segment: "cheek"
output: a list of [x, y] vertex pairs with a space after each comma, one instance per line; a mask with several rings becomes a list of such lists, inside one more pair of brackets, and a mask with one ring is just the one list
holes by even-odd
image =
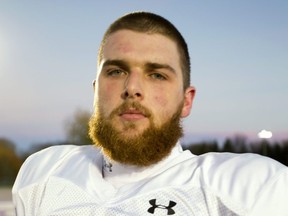
[[107, 102], [112, 101], [114, 94], [115, 96], [116, 90], [115, 88], [116, 86], [108, 82], [108, 83], [106, 82], [105, 84], [103, 81], [101, 85], [99, 85], [98, 94], [98, 96], [100, 100], [107, 103]]
[[168, 95], [162, 94], [163, 95], [158, 95], [154, 97], [154, 101], [153, 108], [157, 114], [160, 118], [164, 118], [170, 116], [174, 109], [175, 100], [173, 103], [173, 99]]
[[176, 91], [171, 92], [171, 89], [165, 88], [167, 89], [158, 89], [153, 92], [158, 92], [156, 93], [158, 94], [154, 95], [154, 99], [156, 102], [158, 106], [162, 106], [165, 109], [173, 109], [174, 107], [178, 107], [178, 105], [183, 97], [183, 93], [179, 91], [180, 92], [174, 92]]
[[97, 94], [97, 99], [98, 105], [104, 113], [108, 114], [113, 108], [114, 107], [113, 104], [115, 101], [115, 86], [114, 86], [110, 84], [101, 84], [98, 89]]
[[100, 90], [102, 94], [105, 93], [103, 94], [107, 93], [110, 93], [113, 89], [113, 81], [112, 83], [110, 82], [102, 82], [99, 87], [100, 87], [99, 90], [99, 92]]
[[168, 108], [167, 105], [169, 104], [170, 96], [169, 98], [169, 93], [167, 88], [163, 88], [162, 86], [155, 86], [147, 88], [151, 91], [147, 91], [148, 95], [153, 95], [153, 104], [151, 104], [159, 109], [163, 109]]
[[168, 99], [167, 98], [162, 96], [163, 97], [159, 96], [155, 96], [154, 98], [155, 104], [156, 102], [157, 107], [162, 108], [160, 107], [165, 108], [168, 104]]
[[180, 103], [181, 103], [183, 96], [181, 93], [177, 94], [170, 94], [166, 92], [167, 93], [162, 92], [161, 96], [160, 94], [154, 97], [154, 105], [156, 110], [162, 111], [163, 115], [168, 116], [175, 112], [178, 108]]

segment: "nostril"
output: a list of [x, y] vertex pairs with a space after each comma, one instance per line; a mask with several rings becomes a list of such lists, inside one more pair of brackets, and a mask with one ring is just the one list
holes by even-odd
[[125, 99], [129, 97], [129, 94], [127, 90], [125, 90], [122, 94], [122, 98]]
[[126, 92], [123, 92], [122, 97], [125, 99], [132, 98], [136, 98], [134, 99], [138, 98], [141, 98], [142, 96], [142, 94], [138, 92], [134, 93], [131, 93], [131, 95], [128, 91], [124, 91]]
[[141, 97], [141, 94], [139, 93], [135, 93], [136, 98], [137, 97]]

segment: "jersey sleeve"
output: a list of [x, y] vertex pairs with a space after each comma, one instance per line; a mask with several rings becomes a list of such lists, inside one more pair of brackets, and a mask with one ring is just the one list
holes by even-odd
[[24, 204], [28, 202], [27, 197], [22, 197], [21, 191], [29, 189], [29, 186], [42, 181], [49, 176], [50, 172], [52, 172], [58, 165], [75, 147], [71, 145], [66, 145], [64, 146], [56, 146], [50, 147], [33, 154], [27, 158], [21, 167], [19, 171], [12, 189], [12, 193], [13, 203], [17, 213], [17, 215], [26, 215], [26, 210], [27, 206]]
[[244, 154], [218, 153], [216, 154], [208, 154], [205, 159], [201, 166], [206, 171], [203, 171], [204, 185], [208, 187], [216, 193], [220, 197], [228, 203], [233, 203], [245, 211], [245, 215], [251, 216], [266, 215], [277, 215], [281, 216], [287, 215], [288, 209], [287, 199], [288, 189], [288, 168], [284, 165], [270, 158], [250, 153]]
[[260, 193], [253, 206], [249, 215], [253, 216], [260, 215], [275, 215], [279, 216], [283, 215], [288, 215], [288, 206], [287, 201], [288, 201], [287, 197], [288, 193], [288, 169], [287, 167], [283, 167], [283, 169], [279, 170], [277, 174], [272, 178], [270, 180], [262, 189]]

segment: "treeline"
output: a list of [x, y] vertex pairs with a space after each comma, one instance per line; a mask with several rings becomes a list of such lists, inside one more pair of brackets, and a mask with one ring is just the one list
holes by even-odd
[[236, 136], [233, 138], [227, 138], [221, 146], [217, 141], [212, 141], [189, 144], [183, 149], [190, 150], [194, 155], [199, 155], [210, 152], [221, 152], [242, 153], [253, 153], [262, 155], [274, 159], [287, 166], [288, 166], [288, 140], [281, 141], [277, 142], [270, 142], [266, 139], [256, 142], [248, 142], [244, 136]]
[[[224, 143], [220, 144], [216, 141], [212, 141], [197, 143], [192, 143], [188, 145], [185, 145], [184, 149], [189, 150], [194, 154], [199, 155], [210, 152], [221, 152], [244, 153], [254, 153], [269, 157], [274, 159], [287, 166], [288, 166], [288, 140], [280, 142], [274, 142], [272, 143], [267, 140], [251, 143], [246, 141], [245, 137], [227, 138]], [[53, 145], [64, 145], [68, 142], [54, 143], [49, 143], [38, 145], [36, 145], [24, 154], [18, 155], [16, 152], [15, 144], [8, 140], [9, 139], [0, 138], [0, 186], [11, 186], [13, 183], [20, 168], [22, 164], [28, 156], [40, 150]]]
[[0, 187], [3, 186], [11, 186], [14, 182], [20, 168], [23, 163], [27, 158], [27, 157], [36, 152], [48, 147], [55, 145], [61, 145], [66, 144], [66, 142], [52, 143], [41, 143], [33, 145], [28, 151], [19, 154], [17, 151], [16, 144], [6, 138], [1, 138], [0, 136]]
[[10, 185], [13, 183], [16, 176], [22, 163], [24, 158], [19, 157], [16, 152], [16, 148], [14, 144], [10, 141], [9, 140], [4, 138], [0, 138], [0, 186], [3, 186]]
[[13, 142], [6, 138], [0, 137], [0, 186], [11, 186], [14, 182], [18, 172], [21, 166], [28, 156], [42, 149], [55, 145], [64, 145], [68, 143], [71, 144], [73, 143], [78, 145], [82, 144], [88, 144], [92, 143], [91, 139], [88, 136], [88, 122], [90, 118], [91, 114], [89, 111], [79, 109], [71, 117], [64, 122], [64, 127], [66, 135], [65, 141], [61, 141], [57, 143], [39, 143], [34, 145], [26, 152], [19, 154], [17, 152], [16, 146]]

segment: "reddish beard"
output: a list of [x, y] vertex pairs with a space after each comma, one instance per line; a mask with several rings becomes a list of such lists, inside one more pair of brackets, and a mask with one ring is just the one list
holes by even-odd
[[[181, 119], [181, 113], [183, 104], [182, 102], [172, 117], [160, 126], [156, 127], [153, 120], [153, 116], [149, 110], [138, 103], [134, 102], [132, 103], [125, 103], [113, 110], [109, 117], [105, 118], [99, 108], [91, 118], [89, 122], [89, 134], [96, 146], [101, 147], [105, 155], [113, 160], [127, 165], [148, 166], [157, 163], [169, 155], [172, 149], [183, 134], [183, 131], [180, 123]], [[115, 116], [130, 108], [136, 109], [145, 115], [149, 120], [150, 126], [141, 133], [131, 137], [129, 137], [119, 131], [112, 125], [111, 121]], [[126, 129], [133, 129], [137, 130], [137, 126], [132, 122], [125, 124]]]

